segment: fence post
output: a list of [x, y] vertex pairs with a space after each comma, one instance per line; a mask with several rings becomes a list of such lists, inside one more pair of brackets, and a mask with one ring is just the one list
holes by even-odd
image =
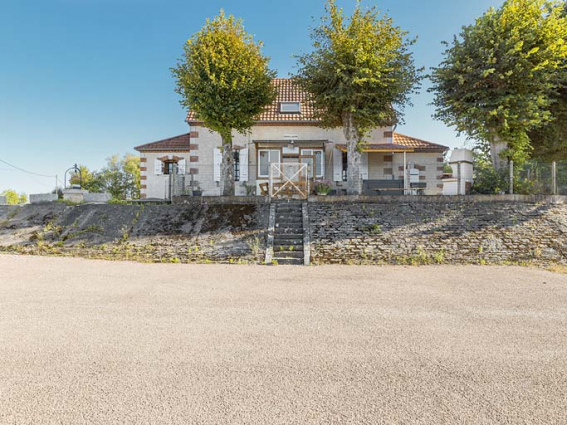
[[509, 192], [512, 196], [514, 193], [514, 161], [510, 160], [512, 161], [509, 161]]
[[557, 177], [557, 166], [556, 161], [553, 161], [552, 164], [552, 193], [553, 195], [557, 195], [558, 194]]

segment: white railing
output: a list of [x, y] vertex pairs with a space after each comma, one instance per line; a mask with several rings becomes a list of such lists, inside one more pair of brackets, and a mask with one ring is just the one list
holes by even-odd
[[270, 197], [307, 199], [310, 189], [310, 184], [309, 173], [310, 175], [309, 165], [305, 163], [274, 163], [270, 165], [269, 190]]

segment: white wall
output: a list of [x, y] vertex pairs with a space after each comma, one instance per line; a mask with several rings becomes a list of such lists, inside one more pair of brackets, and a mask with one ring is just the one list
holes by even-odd
[[[328, 141], [340, 144], [347, 142], [341, 129], [327, 130], [314, 126], [264, 126], [254, 126], [250, 135], [242, 135], [237, 133], [233, 134], [233, 144], [238, 146], [247, 147], [249, 151], [249, 176], [248, 185], [256, 186], [257, 172], [257, 154], [254, 141], [283, 141], [285, 135], [296, 135], [298, 144], [303, 141]], [[220, 195], [219, 183], [214, 182], [213, 169], [213, 162], [214, 148], [220, 147], [222, 143], [220, 136], [201, 126], [192, 126], [190, 130], [198, 133], [198, 138], [193, 139], [191, 143], [199, 147], [191, 152], [191, 156], [198, 156], [198, 162], [191, 164], [191, 168], [198, 169], [198, 174], [194, 177], [199, 183], [204, 195]], [[328, 148], [325, 152], [325, 178], [329, 180], [333, 178], [332, 171], [333, 163], [332, 159], [333, 149]], [[376, 143], [384, 143], [391, 142], [391, 138], [384, 138], [384, 131], [391, 131], [391, 128], [381, 128], [373, 131], [369, 138]], [[246, 193], [242, 183], [238, 181], [236, 195], [242, 195]]]
[[187, 164], [186, 171], [188, 174], [189, 170], [189, 152], [142, 152], [140, 157], [146, 160], [142, 160], [141, 165], [142, 170], [141, 173], [142, 180], [141, 181], [141, 193], [142, 197], [149, 198], [167, 199], [169, 195], [169, 175], [156, 175], [154, 168], [154, 161], [159, 158], [170, 155], [185, 159]]

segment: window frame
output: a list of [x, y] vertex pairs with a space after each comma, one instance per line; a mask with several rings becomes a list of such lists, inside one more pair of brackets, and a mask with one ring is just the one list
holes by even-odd
[[[301, 110], [302, 110], [301, 106], [301, 102], [295, 101], [283, 101], [285, 102], [280, 102], [279, 107], [279, 112], [282, 114], [301, 114]], [[297, 105], [297, 110], [284, 110], [284, 106], [288, 106], [289, 105]]]
[[[269, 179], [270, 167], [273, 161], [272, 160], [272, 152], [278, 152], [279, 160], [278, 162], [281, 163], [282, 159], [282, 148], [261, 148], [257, 150], [257, 179]], [[267, 175], [261, 174], [261, 169], [260, 160], [262, 152], [268, 152], [268, 171]]]
[[166, 160], [162, 160], [162, 174], [165, 175], [170, 175], [174, 174], [173, 171], [173, 167], [171, 167], [171, 173], [169, 167], [171, 165], [179, 166], [178, 165], [179, 160], [173, 159], [170, 159]]
[[[314, 173], [314, 179], [321, 179], [325, 177], [325, 172], [323, 164], [324, 164], [324, 157], [325, 153], [324, 149], [320, 148], [300, 148], [300, 159], [302, 156], [307, 157], [313, 157], [313, 162], [316, 168], [317, 173]], [[321, 152], [321, 162], [320, 167], [317, 167], [316, 156], [316, 152]], [[305, 154], [306, 151], [312, 152], [309, 154]]]

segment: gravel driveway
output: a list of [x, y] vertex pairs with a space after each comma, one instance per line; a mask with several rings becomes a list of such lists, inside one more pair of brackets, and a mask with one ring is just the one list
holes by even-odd
[[0, 255], [0, 424], [448, 424], [567, 424], [567, 276], [533, 269], [508, 267], [287, 267], [159, 265]]

